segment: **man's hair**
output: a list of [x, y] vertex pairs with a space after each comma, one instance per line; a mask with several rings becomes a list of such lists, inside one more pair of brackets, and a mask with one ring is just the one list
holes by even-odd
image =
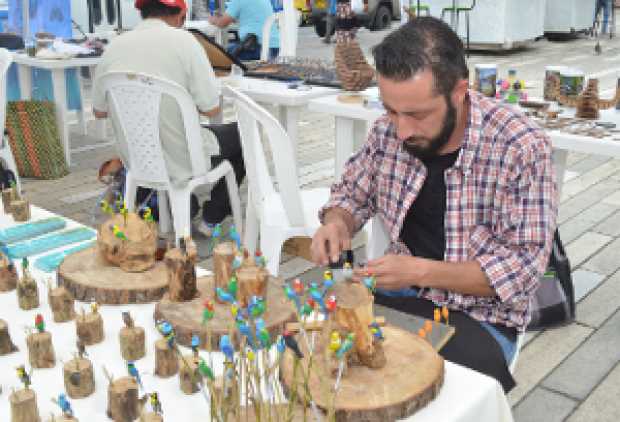
[[142, 7], [140, 12], [142, 19], [150, 18], [155, 17], [161, 17], [177, 15], [181, 10], [179, 7], [171, 7], [158, 2], [159, 1], [154, 0]]
[[433, 17], [419, 17], [413, 19], [384, 38], [382, 42], [375, 46], [372, 51], [374, 57], [376, 69], [381, 76], [397, 81], [404, 81], [411, 78], [419, 72], [428, 69], [432, 72], [436, 92], [441, 95], [448, 96], [452, 91], [460, 79], [468, 78], [469, 74], [465, 59], [463, 44], [457, 34], [445, 22]]

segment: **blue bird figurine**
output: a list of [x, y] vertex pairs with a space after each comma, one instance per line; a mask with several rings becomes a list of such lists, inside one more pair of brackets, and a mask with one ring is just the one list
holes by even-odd
[[233, 362], [234, 356], [234, 351], [229, 335], [224, 335], [221, 337], [220, 344], [220, 350], [230, 362]]

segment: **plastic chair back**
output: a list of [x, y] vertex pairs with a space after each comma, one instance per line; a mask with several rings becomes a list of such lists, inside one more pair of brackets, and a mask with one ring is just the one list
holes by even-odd
[[236, 108], [245, 164], [247, 172], [251, 199], [256, 210], [262, 210], [261, 204], [269, 196], [276, 192], [268, 170], [266, 155], [260, 134], [262, 129], [266, 136], [266, 143], [272, 153], [275, 170], [275, 177], [283, 206], [290, 225], [299, 227], [306, 225], [297, 175], [297, 168], [296, 159], [290, 139], [280, 123], [269, 113], [244, 94], [230, 87]]
[[291, 18], [289, 18], [286, 10], [275, 13], [268, 17], [263, 25], [261, 52], [260, 59], [266, 62], [269, 58], [270, 45], [269, 44], [272, 25], [276, 22], [279, 27], [280, 35], [280, 44], [278, 56], [287, 56], [292, 57], [296, 56], [296, 52], [298, 33], [298, 28], [301, 17], [301, 13], [297, 10], [290, 11]]
[[12, 62], [12, 53], [5, 49], [0, 47], [0, 116], [0, 134], [4, 134], [6, 117], [7, 93], [7, 73], [10, 66]]

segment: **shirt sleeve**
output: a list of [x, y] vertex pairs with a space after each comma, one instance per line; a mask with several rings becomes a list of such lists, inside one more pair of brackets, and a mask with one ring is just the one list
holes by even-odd
[[203, 48], [193, 35], [187, 33], [189, 41], [189, 47], [188, 57], [190, 57], [189, 74], [189, 92], [200, 112], [207, 112], [219, 106], [220, 102], [221, 87], [219, 81], [216, 79], [214, 71]]
[[323, 224], [326, 211], [336, 207], [346, 210], [353, 216], [355, 223], [354, 231], [358, 231], [375, 212], [376, 206], [375, 194], [376, 164], [380, 155], [378, 147], [379, 143], [382, 138], [382, 133], [375, 125], [371, 131], [367, 141], [362, 149], [350, 157], [346, 164], [340, 181], [332, 185], [328, 202], [319, 210], [319, 219]]
[[537, 288], [540, 276], [545, 270], [551, 250], [553, 235], [556, 226], [557, 204], [557, 197], [550, 142], [545, 135], [538, 134], [539, 139], [531, 147], [521, 151], [510, 173], [510, 180], [503, 193], [504, 199], [501, 203], [496, 224], [476, 226], [470, 236], [470, 256], [477, 260], [500, 301], [506, 303], [517, 303], [529, 298]]
[[241, 4], [240, 0], [231, 0], [227, 6], [226, 9], [226, 14], [238, 21], [240, 16], [241, 10]]

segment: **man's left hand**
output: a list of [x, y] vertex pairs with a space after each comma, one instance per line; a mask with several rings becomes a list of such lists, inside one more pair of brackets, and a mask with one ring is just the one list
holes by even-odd
[[395, 255], [391, 254], [368, 262], [366, 267], [354, 269], [354, 281], [361, 281], [368, 273], [376, 277], [376, 287], [391, 290], [396, 290], [406, 288], [413, 285], [422, 287], [422, 281], [425, 274], [427, 260], [411, 256], [403, 255]]

